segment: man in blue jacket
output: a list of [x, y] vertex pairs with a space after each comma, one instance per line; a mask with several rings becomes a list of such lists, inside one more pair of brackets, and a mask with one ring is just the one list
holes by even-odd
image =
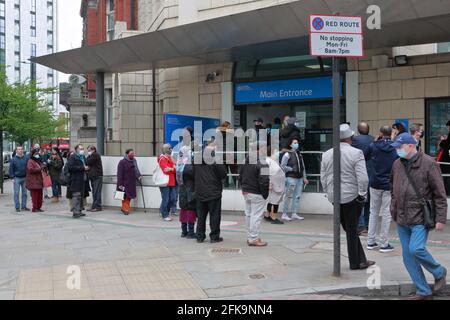
[[[372, 175], [372, 165], [370, 159], [370, 146], [374, 141], [374, 137], [369, 134], [370, 128], [367, 122], [360, 122], [358, 125], [358, 131], [359, 135], [352, 138], [352, 146], [363, 151], [364, 156], [366, 163], [367, 172], [369, 177], [369, 184], [370, 182], [370, 178]], [[364, 235], [367, 234], [370, 212], [370, 191], [368, 191], [367, 197], [367, 201], [364, 206], [364, 207], [360, 216], [358, 229], [360, 235]]]
[[[16, 149], [15, 156], [11, 160], [9, 171], [10, 178], [14, 180], [14, 199], [16, 212], [19, 213], [22, 211], [30, 211], [26, 206], [27, 200], [27, 191], [25, 186], [26, 180], [26, 172], [28, 157], [24, 154], [24, 150], [22, 146], [18, 146]], [[22, 199], [21, 204], [19, 200], [19, 195], [21, 189], [22, 195]]]
[[[370, 145], [370, 156], [372, 163], [372, 175], [370, 178], [370, 191], [371, 195], [370, 206], [370, 216], [368, 234], [368, 242], [367, 249], [372, 250], [379, 248], [380, 252], [384, 253], [393, 251], [394, 249], [389, 243], [388, 239], [391, 219], [390, 208], [391, 199], [390, 188], [390, 176], [393, 164], [398, 157], [396, 150], [392, 145], [393, 141], [391, 140], [392, 128], [388, 126], [384, 126], [380, 128], [380, 135], [377, 141]], [[376, 235], [379, 215], [381, 215], [380, 244], [376, 243]]]

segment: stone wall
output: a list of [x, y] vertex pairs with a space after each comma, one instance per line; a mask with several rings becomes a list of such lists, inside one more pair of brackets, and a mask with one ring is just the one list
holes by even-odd
[[382, 49], [367, 53], [368, 58], [349, 61], [349, 70], [359, 70], [359, 120], [368, 122], [371, 126], [371, 133], [375, 135], [381, 125], [392, 125], [395, 119], [404, 118], [409, 119], [409, 123], [419, 122], [425, 124], [425, 118], [426, 98], [450, 97], [450, 54], [423, 55], [408, 57], [408, 64], [404, 66], [395, 66], [392, 57], [388, 56], [387, 66], [376, 66], [372, 57], [389, 52]]
[[[83, 128], [96, 127], [96, 109], [94, 100], [69, 99], [70, 111], [70, 146], [72, 150], [78, 144], [92, 144], [96, 145], [96, 138], [92, 139], [92, 135], [84, 131], [89, 131], [89, 129], [85, 130]], [[88, 120], [87, 126], [84, 125], [83, 120], [83, 115], [87, 114]]]

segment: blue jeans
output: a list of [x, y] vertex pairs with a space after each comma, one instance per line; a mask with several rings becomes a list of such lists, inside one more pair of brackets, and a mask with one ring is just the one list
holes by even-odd
[[60, 185], [58, 181], [54, 180], [52, 180], [52, 193], [53, 197], [57, 197], [61, 196], [59, 189], [60, 189]]
[[169, 216], [169, 212], [176, 213], [177, 209], [177, 187], [160, 187], [160, 189], [162, 200], [160, 208], [160, 212], [162, 216], [162, 218], [165, 218]]
[[428, 231], [424, 225], [416, 225], [408, 226], [397, 224], [397, 229], [402, 247], [403, 261], [408, 272], [412, 280], [416, 286], [416, 295], [431, 295], [432, 291], [426, 280], [422, 267], [423, 267], [433, 275], [435, 279], [441, 279], [444, 273], [444, 268], [437, 262], [434, 259], [426, 249], [426, 243], [428, 235]]
[[[26, 184], [26, 177], [20, 178], [15, 177], [14, 180], [14, 196], [15, 208], [18, 209], [24, 209], [26, 208], [27, 198], [27, 190], [25, 186]], [[22, 192], [22, 201], [20, 204], [19, 200], [19, 197], [20, 189]]]
[[285, 192], [284, 201], [283, 214], [288, 214], [290, 206], [292, 209], [292, 214], [297, 214], [298, 212], [300, 202], [300, 198], [302, 194], [304, 181], [303, 182], [303, 178], [298, 179], [287, 176], [285, 184]]

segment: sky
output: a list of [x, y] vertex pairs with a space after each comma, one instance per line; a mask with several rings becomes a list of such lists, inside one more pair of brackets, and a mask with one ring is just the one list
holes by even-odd
[[[79, 14], [80, 10], [81, 0], [58, 0], [58, 51], [63, 51], [72, 49], [77, 48], [81, 46], [82, 36], [82, 19]], [[59, 73], [59, 82], [67, 82], [70, 75], [67, 75], [63, 73]]]

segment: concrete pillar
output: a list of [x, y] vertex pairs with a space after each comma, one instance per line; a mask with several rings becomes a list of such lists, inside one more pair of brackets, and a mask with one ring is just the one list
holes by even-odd
[[359, 75], [357, 70], [352, 72], [346, 72], [346, 120], [350, 122], [352, 128], [355, 129], [359, 121], [358, 107], [359, 99]]
[[233, 116], [234, 112], [233, 99], [233, 83], [231, 82], [222, 82], [221, 85], [222, 99], [221, 103], [222, 101], [221, 121], [228, 121], [231, 123], [235, 122], [234, 121]]
[[105, 93], [104, 86], [104, 72], [97, 72], [96, 75], [96, 123], [97, 131], [96, 129], [97, 145], [97, 150], [101, 155], [105, 155], [105, 126], [104, 117], [105, 119], [104, 112], [105, 114], [104, 105], [104, 97]]

